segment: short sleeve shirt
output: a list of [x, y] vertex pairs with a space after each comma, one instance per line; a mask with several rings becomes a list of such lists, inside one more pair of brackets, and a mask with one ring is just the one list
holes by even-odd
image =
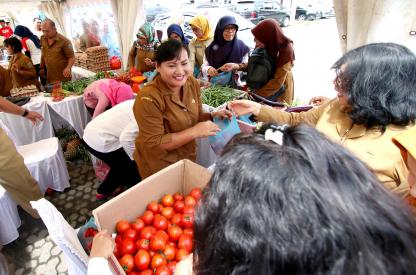
[[58, 33], [55, 40], [50, 46], [46, 37], [44, 36], [41, 37], [42, 55], [47, 71], [47, 82], [50, 83], [61, 81], [63, 82], [71, 80], [71, 77], [67, 78], [63, 76], [63, 71], [68, 63], [68, 59], [74, 57], [74, 53], [73, 48], [71, 42], [67, 38]]

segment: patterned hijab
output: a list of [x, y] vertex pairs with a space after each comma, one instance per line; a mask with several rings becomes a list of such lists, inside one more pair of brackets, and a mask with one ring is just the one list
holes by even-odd
[[139, 40], [137, 40], [136, 39], [135, 46], [138, 48], [149, 51], [149, 50], [153, 50], [158, 46], [159, 42], [155, 35], [155, 30], [152, 25], [148, 22], [145, 22], [140, 28], [137, 34], [136, 35], [138, 39], [140, 38], [144, 38], [147, 42], [146, 44], [140, 44]]
[[200, 41], [205, 41], [212, 38], [214, 36], [212, 32], [212, 29], [207, 17], [203, 15], [197, 15], [190, 20], [189, 25], [191, 25], [197, 27], [202, 30], [203, 34], [204, 35], [200, 38], [196, 37], [197, 40]]

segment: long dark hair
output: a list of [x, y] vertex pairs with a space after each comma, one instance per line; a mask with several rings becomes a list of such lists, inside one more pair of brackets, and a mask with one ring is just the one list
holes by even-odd
[[195, 238], [194, 263], [194, 274], [353, 274], [364, 275], [413, 274], [416, 269], [416, 223], [407, 206], [382, 186], [364, 163], [341, 146], [332, 142], [312, 128], [303, 125], [284, 129], [282, 146], [265, 140], [261, 134], [236, 136], [226, 147], [222, 156], [218, 161], [210, 182], [204, 191], [202, 201], [195, 214], [194, 234]]
[[338, 76], [352, 109], [349, 114], [353, 122], [357, 124], [362, 124], [369, 128], [376, 126], [384, 131], [387, 125], [391, 124], [403, 126], [415, 121], [416, 115], [416, 57], [407, 47], [392, 43], [375, 43], [359, 47], [348, 52], [337, 61], [333, 66], [333, 68], [340, 71], [342, 65], [346, 65], [344, 70]]
[[19, 26], [16, 26], [14, 33], [15, 34], [23, 38], [28, 38], [33, 41], [33, 42], [38, 49], [42, 48], [41, 47], [40, 41], [38, 37], [31, 32], [27, 27], [21, 25], [17, 25]]

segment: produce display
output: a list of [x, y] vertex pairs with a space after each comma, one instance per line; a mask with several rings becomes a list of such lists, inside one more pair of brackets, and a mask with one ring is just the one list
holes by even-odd
[[211, 106], [215, 108], [240, 96], [242, 92], [239, 92], [239, 91], [229, 87], [219, 86], [214, 86], [216, 85], [209, 87], [202, 90], [202, 103]]
[[71, 93], [72, 94], [79, 95], [83, 94], [85, 88], [90, 84], [95, 81], [100, 79], [113, 77], [115, 75], [111, 72], [104, 72], [100, 71], [102, 72], [97, 72], [95, 76], [87, 78], [83, 78], [76, 80], [66, 82], [62, 83], [62, 89]]
[[85, 53], [75, 53], [75, 65], [94, 72], [106, 70], [110, 70], [110, 61], [108, 53], [108, 48], [101, 46], [97, 46], [95, 47], [91, 47], [86, 49]]
[[127, 274], [174, 274], [176, 263], [187, 257], [193, 250], [193, 234], [194, 208], [202, 196], [201, 188], [193, 188], [189, 194], [185, 196], [179, 193], [164, 195], [159, 202], [153, 201], [148, 204], [145, 212], [138, 216], [136, 220], [131, 222], [123, 220], [117, 222], [114, 254]]

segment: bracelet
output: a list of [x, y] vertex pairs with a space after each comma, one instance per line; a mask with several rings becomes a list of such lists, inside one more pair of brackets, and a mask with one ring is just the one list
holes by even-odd
[[23, 112], [22, 116], [25, 117], [29, 114], [29, 111], [25, 109], [24, 108], [24, 114]]

